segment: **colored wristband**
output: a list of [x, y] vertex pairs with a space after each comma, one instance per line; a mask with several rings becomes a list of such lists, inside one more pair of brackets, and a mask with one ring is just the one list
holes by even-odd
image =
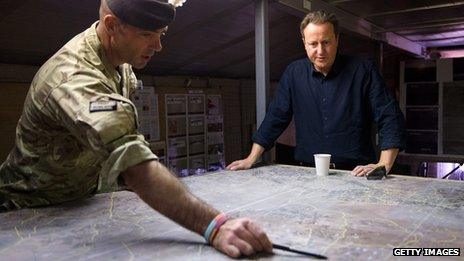
[[215, 237], [219, 229], [228, 219], [225, 213], [220, 213], [222, 214], [217, 215], [210, 223], [205, 231], [204, 236], [204, 237], [207, 242], [207, 243], [211, 244]]

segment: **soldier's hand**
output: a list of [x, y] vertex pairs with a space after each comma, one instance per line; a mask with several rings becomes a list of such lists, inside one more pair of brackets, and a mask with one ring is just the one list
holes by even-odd
[[248, 218], [240, 218], [238, 219], [231, 219], [229, 220], [221, 226], [212, 244], [215, 248], [231, 257], [239, 257], [242, 255], [252, 255], [258, 252], [264, 251], [272, 254], [272, 244], [264, 231], [256, 224]]
[[247, 158], [248, 159], [238, 160], [233, 162], [227, 166], [228, 171], [229, 170], [234, 170], [232, 171], [239, 170], [244, 170], [249, 169], [252, 167], [253, 163], [252, 161]]

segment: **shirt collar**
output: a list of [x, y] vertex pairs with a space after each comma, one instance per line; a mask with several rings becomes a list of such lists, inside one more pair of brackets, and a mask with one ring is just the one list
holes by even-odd
[[[343, 63], [341, 55], [337, 54], [333, 65], [331, 69], [327, 75], [326, 78], [335, 76], [336, 75], [340, 72], [343, 66]], [[315, 69], [314, 65], [310, 60], [308, 57], [308, 61], [310, 62], [311, 66], [311, 72], [312, 76], [324, 77], [324, 75]]]

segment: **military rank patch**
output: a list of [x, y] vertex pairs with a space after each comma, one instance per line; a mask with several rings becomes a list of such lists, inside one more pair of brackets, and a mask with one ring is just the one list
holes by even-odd
[[91, 113], [94, 112], [109, 111], [113, 111], [117, 110], [117, 102], [113, 100], [109, 100], [111, 101], [100, 101], [90, 102], [90, 107], [89, 109]]

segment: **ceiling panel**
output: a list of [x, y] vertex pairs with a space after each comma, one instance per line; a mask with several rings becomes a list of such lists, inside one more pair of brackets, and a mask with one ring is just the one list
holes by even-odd
[[[152, 60], [142, 72], [157, 75], [192, 75], [254, 78], [254, 0], [221, 1], [217, 0], [189, 0], [177, 10], [177, 19], [171, 24], [167, 35], [163, 40], [163, 51], [155, 55]], [[75, 35], [86, 29], [92, 23], [98, 19], [98, 9], [99, 1], [91, 0], [1, 0], [0, 5], [0, 63], [40, 65]], [[432, 48], [454, 48], [464, 45], [464, 5], [464, 1], [406, 1], [402, 0], [384, 1], [350, 0], [326, 0], [325, 2], [349, 13], [365, 19], [378, 26], [379, 33], [392, 31], [424, 46]], [[271, 1], [269, 8], [270, 27], [269, 32], [270, 67], [271, 79], [278, 79], [287, 65], [294, 60], [305, 56], [299, 33], [300, 18], [283, 11], [278, 1]], [[375, 55], [377, 44], [359, 35], [345, 31], [341, 38], [340, 52], [370, 56]], [[410, 10], [415, 8], [424, 9], [388, 14], [381, 13], [403, 10]], [[385, 50], [397, 50], [393, 47]], [[389, 51], [385, 53], [396, 53]]]

